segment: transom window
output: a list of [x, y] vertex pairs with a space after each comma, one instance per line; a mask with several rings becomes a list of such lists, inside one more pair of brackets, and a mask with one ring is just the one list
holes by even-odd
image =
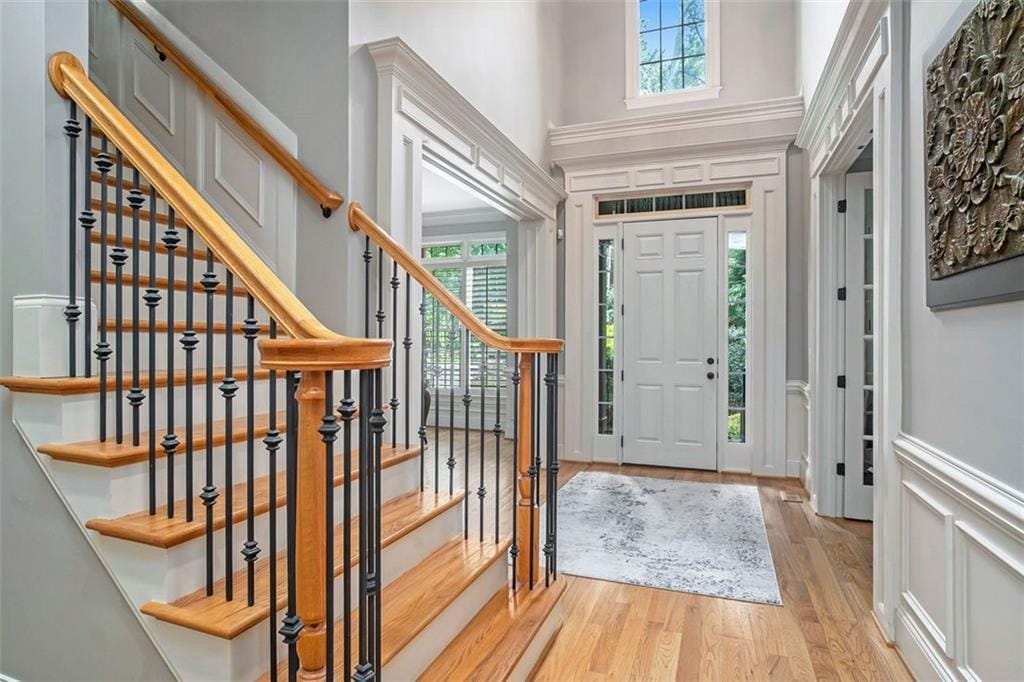
[[[447, 289], [461, 300], [489, 327], [501, 335], [508, 335], [508, 312], [507, 239], [501, 234], [462, 239], [458, 238], [424, 244], [421, 256], [422, 263]], [[428, 377], [432, 386], [439, 388], [464, 390], [467, 385], [471, 388], [485, 387], [491, 389], [505, 385], [503, 356], [485, 347], [473, 336], [466, 346], [466, 332], [442, 306], [427, 293], [424, 300], [423, 335]]]
[[706, 57], [706, 31], [705, 0], [639, 0], [639, 73], [640, 95], [647, 95], [682, 90], [686, 88], [702, 87], [707, 84]]

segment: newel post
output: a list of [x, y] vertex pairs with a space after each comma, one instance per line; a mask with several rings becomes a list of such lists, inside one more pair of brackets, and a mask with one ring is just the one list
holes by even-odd
[[531, 585], [539, 575], [539, 553], [537, 549], [539, 541], [539, 508], [535, 503], [534, 486], [538, 472], [534, 471], [533, 405], [532, 400], [534, 393], [534, 367], [535, 355], [528, 353], [521, 353], [519, 363], [519, 372], [521, 379], [518, 392], [518, 412], [519, 418], [517, 438], [518, 442], [517, 465], [517, 535], [515, 541], [519, 549], [517, 557], [516, 575], [519, 581], [528, 581]]

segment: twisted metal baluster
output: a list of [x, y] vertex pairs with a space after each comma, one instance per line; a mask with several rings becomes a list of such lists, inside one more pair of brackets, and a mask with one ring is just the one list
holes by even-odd
[[194, 261], [194, 233], [191, 227], [186, 227], [186, 273], [185, 330], [180, 342], [185, 352], [185, 450], [186, 462], [185, 485], [186, 521], [192, 522], [194, 517], [194, 410], [193, 403], [194, 381], [194, 359], [193, 354], [199, 341], [194, 325], [194, 294], [195, 284]]
[[233, 310], [234, 276], [227, 270], [225, 286], [225, 364], [224, 375], [219, 389], [224, 400], [225, 426], [228, 436], [224, 442], [225, 458], [224, 508], [225, 514], [224, 536], [225, 556], [225, 600], [233, 601], [233, 527], [234, 523], [233, 504], [233, 400], [238, 388], [237, 382], [233, 374], [233, 335], [234, 331]]
[[201, 282], [206, 295], [205, 376], [205, 481], [200, 497], [206, 510], [205, 516], [206, 556], [206, 595], [213, 595], [214, 519], [214, 505], [220, 496], [214, 483], [213, 436], [213, 400], [214, 348], [213, 344], [214, 322], [214, 296], [219, 283], [214, 267], [213, 251], [207, 248], [206, 271], [203, 275]]
[[[247, 381], [246, 388], [247, 404], [246, 427], [246, 470], [247, 474], [246, 509], [247, 538], [241, 553], [247, 567], [247, 587], [248, 605], [253, 607], [255, 599], [255, 562], [261, 551], [255, 537], [255, 454], [254, 437], [255, 383], [254, 379], [255, 361], [255, 342], [259, 329], [255, 315], [255, 302], [252, 294], [247, 294], [247, 314], [242, 327], [243, 334], [246, 342], [246, 373]], [[228, 343], [232, 341], [231, 330], [229, 330]]]
[[[115, 327], [114, 332], [115, 344], [115, 439], [117, 444], [123, 443], [124, 430], [123, 403], [124, 399], [123, 362], [123, 289], [121, 285], [123, 268], [128, 259], [127, 251], [123, 245], [123, 215], [122, 211], [123, 197], [123, 153], [117, 148], [115, 158], [115, 245], [111, 250], [110, 258], [115, 270]], [[102, 210], [108, 211], [110, 207], [104, 206]]]
[[173, 207], [168, 206], [168, 221], [163, 237], [163, 243], [167, 251], [167, 277], [169, 284], [167, 303], [166, 361], [167, 365], [167, 416], [166, 431], [161, 443], [165, 453], [168, 471], [167, 488], [168, 499], [167, 504], [167, 516], [172, 519], [175, 513], [174, 494], [174, 456], [179, 446], [179, 441], [175, 431], [175, 416], [174, 399], [175, 377], [174, 349], [175, 343], [174, 272], [175, 252], [180, 242], [180, 238], [176, 226], [176, 219]]

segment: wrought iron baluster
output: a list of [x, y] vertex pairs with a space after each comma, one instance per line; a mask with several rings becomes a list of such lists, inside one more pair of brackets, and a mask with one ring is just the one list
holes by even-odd
[[371, 263], [373, 258], [370, 246], [370, 237], [365, 237], [363, 254], [364, 268], [364, 337], [370, 337], [371, 303]]
[[479, 341], [481, 362], [479, 374], [481, 386], [480, 393], [480, 425], [479, 430], [480, 434], [479, 453], [479, 486], [477, 492], [479, 504], [479, 541], [484, 542], [484, 519], [486, 491], [485, 480], [485, 461], [486, 439], [485, 435], [487, 374], [487, 347]]
[[[115, 326], [114, 330], [115, 348], [115, 439], [118, 445], [123, 443], [124, 429], [123, 405], [124, 401], [123, 352], [123, 287], [121, 287], [123, 268], [128, 259], [127, 251], [124, 247], [123, 222], [123, 153], [117, 148], [115, 158], [115, 245], [111, 250], [110, 258], [115, 270], [114, 284], [115, 288]], [[110, 207], [104, 206], [102, 211], [108, 211]]]
[[[538, 468], [536, 456], [531, 456], [528, 471], [530, 483], [529, 532], [529, 562], [528, 581], [529, 587], [532, 591], [536, 580], [535, 569], [537, 546], [537, 540], [535, 536], [536, 524], [536, 514], [538, 491]], [[540, 430], [537, 419], [538, 409], [537, 370], [539, 363], [539, 355], [534, 354], [531, 359], [530, 374], [530, 405], [531, 421], [530, 436], [531, 446], [535, 446], [536, 439], [535, 434]]]
[[551, 517], [549, 528], [551, 536], [551, 568], [552, 580], [557, 579], [557, 560], [558, 556], [557, 525], [557, 508], [559, 463], [557, 437], [558, 423], [558, 355], [552, 352], [549, 356], [551, 379], [549, 390], [549, 464], [551, 483], [548, 505], [550, 509]]
[[431, 297], [432, 305], [433, 341], [432, 346], [432, 372], [434, 393], [432, 403], [434, 414], [434, 483], [433, 488], [435, 493], [439, 490], [440, 462], [439, 454], [440, 450], [440, 433], [439, 429], [440, 419], [440, 364], [439, 360], [440, 354], [439, 321], [439, 306], [436, 298]]
[[370, 416], [366, 406], [371, 405], [373, 389], [372, 376], [368, 369], [359, 372], [359, 409], [358, 413], [359, 429], [359, 549], [359, 587], [358, 624], [359, 660], [352, 678], [357, 682], [368, 682], [374, 679], [376, 670], [371, 659], [372, 650], [369, 636], [372, 623], [370, 612], [372, 596], [377, 587], [372, 581], [370, 552], [372, 524], [369, 513], [371, 501], [369, 487], [372, 467], [370, 425]]
[[[131, 335], [132, 361], [132, 383], [127, 395], [127, 400], [132, 409], [132, 443], [137, 447], [140, 443], [140, 409], [144, 399], [140, 377], [140, 277], [141, 273], [140, 246], [140, 212], [144, 198], [139, 186], [139, 170], [132, 169], [132, 186], [128, 193], [128, 200], [132, 216], [132, 243], [131, 308], [132, 312]], [[169, 498], [169, 505], [174, 498]], [[118, 287], [123, 284], [118, 282]]]
[[520, 359], [518, 352], [512, 356], [514, 363], [511, 378], [513, 389], [512, 393], [513, 415], [513, 446], [512, 469], [512, 507], [511, 511], [512, 525], [512, 544], [510, 548], [511, 568], [512, 575], [511, 582], [513, 591], [517, 590], [518, 583], [517, 568], [520, 549], [518, 545], [518, 487], [517, 483], [518, 475], [519, 447], [519, 395], [521, 378], [519, 368]]
[[100, 178], [100, 239], [99, 338], [94, 353], [99, 366], [99, 410], [100, 442], [107, 442], [107, 363], [112, 353], [108, 340], [106, 323], [107, 306], [108, 213], [107, 208], [109, 172], [113, 165], [110, 156], [107, 152], [108, 142], [104, 135], [96, 163]]
[[496, 386], [495, 407], [496, 413], [493, 431], [495, 439], [495, 477], [494, 500], [495, 517], [494, 521], [495, 527], [495, 543], [499, 543], [500, 529], [500, 510], [501, 486], [500, 482], [501, 462], [500, 456], [503, 431], [501, 423], [501, 408], [502, 370], [501, 351], [495, 351], [495, 370]]
[[[84, 323], [83, 367], [85, 377], [92, 377], [92, 337], [93, 329], [92, 308], [92, 289], [91, 285], [92, 271], [92, 234], [96, 221], [95, 215], [92, 209], [92, 177], [91, 173], [92, 135], [92, 120], [86, 115], [85, 120], [85, 138], [83, 162], [84, 190], [83, 207], [79, 217], [79, 222], [83, 231], [83, 251], [84, 265], [83, 269]], [[106, 287], [106, 282], [100, 281], [100, 288]]]
[[376, 315], [377, 327], [377, 338], [384, 338], [384, 323], [386, 319], [386, 314], [384, 310], [384, 260], [382, 247], [378, 247], [377, 256], [378, 273], [377, 280], [377, 295], [376, 299], [377, 305]]
[[[151, 185], [149, 200], [149, 256], [148, 261], [149, 285], [145, 291], [144, 298], [148, 311], [148, 365], [147, 369], [149, 398], [148, 405], [148, 441], [149, 515], [156, 514], [156, 382], [156, 308], [161, 300], [160, 290], [156, 288], [156, 191]], [[168, 498], [168, 504], [172, 502], [174, 498]], [[167, 475], [171, 476], [171, 469]], [[169, 291], [169, 296], [174, 294]]]
[[455, 324], [455, 317], [449, 313], [449, 328], [448, 332], [449, 350], [448, 356], [449, 366], [447, 374], [449, 386], [449, 452], [448, 459], [446, 463], [449, 471], [449, 497], [454, 493], [454, 471], [456, 464], [454, 447], [455, 443], [454, 422], [455, 400], [455, 365], [457, 332]]
[[418, 435], [420, 446], [419, 458], [420, 462], [420, 491], [425, 490], [425, 451], [428, 443], [426, 426], [427, 410], [427, 378], [426, 330], [425, 321], [426, 299], [425, 290], [421, 288], [421, 298], [419, 307], [421, 338], [420, 355], [420, 375], [421, 379], [420, 386], [420, 399], [421, 403], [420, 418], [420, 424], [418, 430]]
[[224, 420], [226, 431], [229, 435], [225, 440], [224, 446], [225, 456], [224, 510], [225, 516], [224, 535], [225, 557], [225, 599], [230, 602], [233, 598], [233, 468], [233, 439], [230, 435], [233, 430], [233, 399], [238, 389], [237, 383], [233, 373], [233, 306], [234, 276], [227, 270], [225, 280], [225, 360], [224, 377], [219, 388], [224, 402]]
[[406, 271], [405, 280], [405, 336], [403, 342], [405, 354], [404, 395], [405, 410], [404, 415], [404, 441], [406, 450], [410, 448], [411, 409], [410, 392], [411, 352], [413, 344], [411, 333], [411, 275]]
[[286, 374], [286, 475], [287, 575], [287, 609], [279, 633], [288, 648], [288, 666], [289, 682], [296, 682], [299, 663], [295, 645], [303, 628], [303, 624], [296, 612], [296, 514], [297, 492], [297, 435], [298, 411], [295, 396], [297, 377], [295, 372], [289, 370]]
[[[352, 526], [351, 516], [352, 508], [352, 424], [356, 411], [355, 401], [352, 396], [352, 380], [351, 371], [344, 371], [343, 397], [340, 405], [339, 412], [343, 425], [344, 480], [343, 495], [343, 614], [344, 668], [347, 676], [352, 670], [352, 657], [351, 642], [352, 630], [350, 617], [352, 606], [351, 574], [352, 550], [351, 536]], [[334, 614], [328, 613], [332, 618]]]
[[[82, 130], [78, 118], [77, 105], [72, 101], [70, 105], [70, 112], [63, 129], [69, 140], [69, 205], [68, 282], [68, 302], [64, 309], [64, 314], [68, 327], [68, 376], [77, 376], [76, 359], [76, 327], [82, 312], [77, 302], [76, 282], [77, 278], [77, 194], [76, 190], [77, 180], [77, 139]], [[90, 146], [87, 139], [86, 148]]]
[[167, 271], [168, 287], [166, 321], [167, 329], [166, 338], [167, 400], [166, 431], [161, 443], [165, 453], [168, 474], [167, 483], [167, 516], [172, 519], [175, 513], [174, 494], [174, 456], [179, 446], [179, 441], [175, 431], [175, 408], [174, 404], [175, 372], [174, 354], [175, 340], [174, 335], [175, 329], [174, 282], [176, 249], [181, 241], [176, 226], [176, 218], [174, 208], [168, 205], [167, 225], [163, 237], [163, 243], [167, 251]]
[[194, 517], [194, 410], [193, 403], [194, 381], [194, 352], [199, 340], [194, 325], [194, 290], [195, 286], [194, 257], [194, 233], [191, 227], [186, 227], [186, 271], [185, 330], [180, 342], [185, 352], [185, 454], [186, 460], [185, 489], [186, 521], [191, 522]]
[[205, 482], [200, 496], [205, 508], [206, 564], [206, 587], [207, 595], [212, 595], [213, 589], [214, 524], [213, 522], [214, 506], [219, 496], [214, 480], [213, 433], [214, 412], [213, 408], [214, 392], [213, 382], [214, 360], [214, 297], [218, 284], [218, 280], [214, 267], [213, 251], [207, 249], [206, 271], [201, 280], [206, 296], [205, 373]]
[[381, 482], [381, 468], [383, 444], [383, 435], [387, 422], [383, 410], [383, 369], [376, 369], [372, 371], [375, 397], [373, 404], [374, 408], [370, 423], [372, 429], [374, 441], [372, 457], [373, 463], [372, 474], [368, 486], [373, 492], [373, 500], [371, 511], [373, 522], [373, 581], [375, 589], [373, 594], [374, 606], [373, 652], [374, 668], [377, 672], [382, 670], [382, 598], [381, 529], [382, 499]]
[[[255, 450], [254, 442], [255, 396], [254, 372], [255, 368], [255, 342], [259, 328], [255, 315], [255, 302], [252, 294], [247, 294], [247, 312], [242, 329], [246, 344], [246, 394], [247, 398], [246, 411], [246, 471], [247, 475], [246, 496], [246, 521], [247, 537], [241, 553], [247, 567], [247, 585], [248, 605], [253, 607], [255, 598], [255, 562], [260, 552], [255, 536]], [[229, 328], [228, 343], [231, 344], [233, 337]]]
[[[263, 440], [267, 450], [269, 474], [268, 481], [269, 519], [269, 536], [268, 540], [269, 562], [269, 599], [270, 678], [272, 682], [276, 682], [278, 662], [275, 626], [277, 614], [277, 502], [277, 453], [282, 441], [277, 422], [277, 370], [271, 369], [269, 373], [269, 419], [268, 430]], [[271, 318], [269, 328], [269, 336], [272, 340], [277, 337], [276, 322]]]
[[[334, 533], [335, 526], [334, 511], [334, 444], [340, 427], [334, 414], [333, 372], [326, 371], [324, 381], [324, 399], [325, 411], [319, 431], [324, 444], [325, 452], [325, 566], [326, 661], [325, 666], [327, 680], [332, 680], [334, 676]], [[348, 571], [347, 564], [343, 570]]]
[[390, 281], [392, 292], [392, 361], [390, 370], [391, 376], [391, 397], [389, 403], [391, 411], [392, 434], [391, 445], [396, 445], [398, 441], [397, 435], [398, 421], [397, 415], [400, 404], [398, 397], [398, 302], [400, 280], [398, 276], [398, 262], [392, 260], [392, 275]]
[[545, 537], [543, 551], [545, 559], [545, 586], [550, 584], [553, 567], [553, 492], [554, 484], [552, 467], [555, 447], [555, 430], [552, 421], [554, 407], [553, 403], [555, 386], [554, 365], [554, 354], [549, 354], [547, 360], [547, 371], [544, 376], [544, 383], [546, 387], [545, 444], [546, 448], [545, 488]]
[[[464, 537], [468, 539], [469, 535], [469, 511], [471, 496], [469, 489], [470, 470], [469, 466], [470, 458], [470, 411], [472, 400], [470, 388], [470, 364], [468, 361], [464, 375], [464, 391], [462, 399], [464, 410], [464, 479], [463, 486], [465, 494], [463, 502], [464, 520]], [[467, 359], [471, 358], [471, 339], [470, 332], [466, 328], [464, 338]]]

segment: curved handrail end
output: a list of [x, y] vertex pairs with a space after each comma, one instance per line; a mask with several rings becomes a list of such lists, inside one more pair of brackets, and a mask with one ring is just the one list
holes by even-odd
[[70, 97], [65, 86], [63, 67], [66, 67], [84, 72], [81, 62], [73, 53], [65, 51], [61, 51], [52, 55], [48, 61], [47, 71], [52, 85], [61, 97], [66, 99]]

